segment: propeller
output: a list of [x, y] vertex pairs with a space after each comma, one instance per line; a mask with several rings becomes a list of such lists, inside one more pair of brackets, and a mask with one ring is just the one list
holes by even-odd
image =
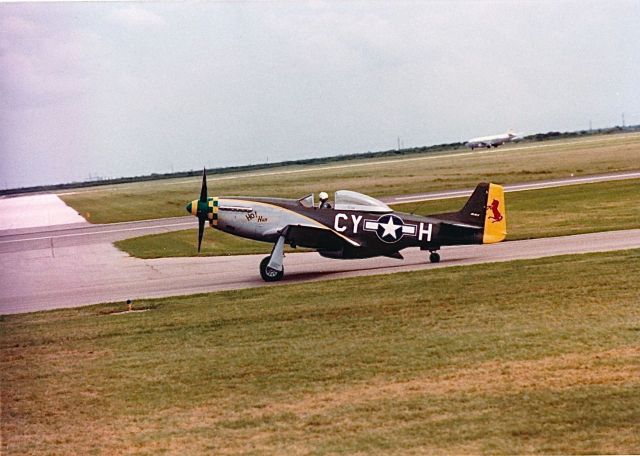
[[205, 224], [205, 219], [201, 217], [199, 217], [198, 234], [198, 253], [200, 253], [201, 249], [201, 245], [203, 237]]
[[200, 199], [201, 202], [207, 202], [207, 197], [208, 199], [207, 192], [206, 169], [206, 168], [203, 168], [203, 177], [201, 190]]
[[[199, 208], [197, 214], [199, 220], [198, 229], [198, 253], [200, 253], [202, 240], [204, 232], [205, 223], [207, 219], [207, 211], [201, 211], [202, 204], [198, 204]], [[200, 198], [199, 203], [203, 203], [205, 209], [207, 204], [208, 199], [207, 192], [206, 169], [207, 168], [203, 168], [203, 177]]]
[[198, 217], [198, 253], [200, 253], [204, 231], [205, 223], [208, 219], [209, 211], [206, 175], [206, 167], [203, 170], [203, 177], [201, 189], [200, 198], [187, 204], [186, 209], [188, 213]]

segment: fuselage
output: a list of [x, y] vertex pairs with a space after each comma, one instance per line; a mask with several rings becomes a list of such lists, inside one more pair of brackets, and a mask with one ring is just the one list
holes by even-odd
[[517, 134], [508, 132], [503, 134], [488, 136], [473, 138], [467, 141], [466, 145], [472, 149], [477, 148], [484, 147], [488, 148], [493, 147], [497, 147], [505, 143], [513, 141], [519, 139], [519, 136]]
[[364, 258], [376, 256], [392, 256], [404, 248], [419, 246], [427, 251], [445, 245], [455, 245], [475, 243], [482, 243], [482, 228], [443, 225], [440, 220], [411, 214], [395, 212], [375, 212], [340, 210], [329, 208], [305, 207], [297, 200], [274, 198], [244, 197], [209, 198], [210, 204], [215, 202], [215, 220], [211, 220], [211, 226], [219, 230], [245, 238], [274, 243], [279, 237], [284, 226], [296, 226], [315, 227], [322, 230], [329, 230], [344, 241], [332, 247], [312, 237], [297, 241], [297, 246], [315, 249], [324, 255], [334, 258]]

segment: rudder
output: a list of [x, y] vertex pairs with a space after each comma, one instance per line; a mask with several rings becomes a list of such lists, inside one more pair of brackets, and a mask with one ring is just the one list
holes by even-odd
[[488, 184], [483, 235], [483, 244], [496, 243], [505, 239], [507, 233], [506, 228], [506, 209], [504, 195], [504, 190], [502, 186], [490, 183]]

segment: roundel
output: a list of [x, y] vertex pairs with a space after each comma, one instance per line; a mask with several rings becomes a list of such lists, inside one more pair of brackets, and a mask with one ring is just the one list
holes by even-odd
[[378, 220], [378, 225], [376, 231], [376, 233], [380, 240], [387, 243], [394, 243], [400, 240], [403, 235], [403, 230], [402, 228], [404, 224], [401, 218], [392, 214], [382, 215]]

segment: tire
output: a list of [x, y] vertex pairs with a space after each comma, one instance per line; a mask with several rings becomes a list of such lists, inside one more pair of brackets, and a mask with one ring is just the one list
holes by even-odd
[[260, 264], [260, 274], [263, 280], [267, 282], [273, 282], [278, 281], [282, 279], [284, 274], [284, 270], [280, 271], [277, 271], [273, 269], [268, 267], [268, 264], [270, 260], [270, 257], [265, 257]]
[[438, 263], [440, 260], [440, 255], [436, 252], [432, 252], [430, 255], [429, 259], [431, 263]]

